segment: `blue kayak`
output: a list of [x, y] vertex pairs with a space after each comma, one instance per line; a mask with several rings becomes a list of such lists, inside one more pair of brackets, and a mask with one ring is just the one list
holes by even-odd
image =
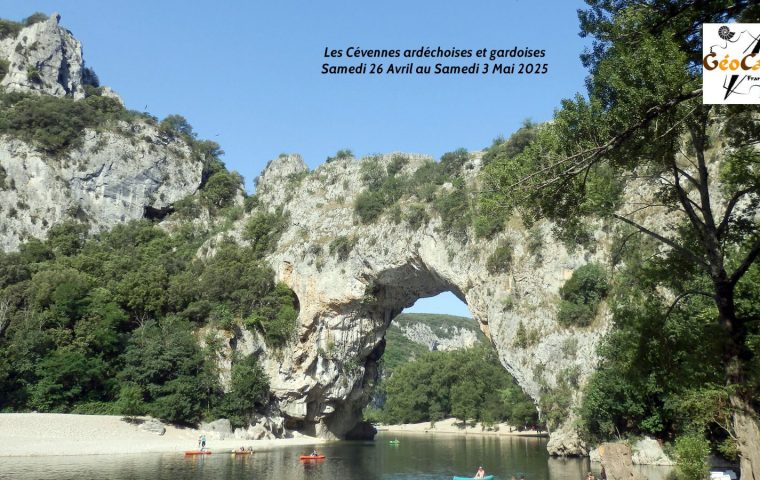
[[[455, 476], [454, 475], [453, 480], [472, 480], [475, 478], [473, 477], [467, 477]], [[483, 480], [493, 480], [494, 478], [494, 476], [492, 475], [488, 475], [484, 477], [483, 476]]]

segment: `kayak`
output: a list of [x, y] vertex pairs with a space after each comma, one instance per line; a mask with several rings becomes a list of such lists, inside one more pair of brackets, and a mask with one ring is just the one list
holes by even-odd
[[400, 441], [396, 441], [392, 440], [388, 442], [390, 443], [388, 444], [396, 445], [400, 444]]
[[208, 450], [199, 450], [201, 451], [195, 450], [197, 451], [186, 451], [183, 453], [187, 456], [200, 455], [210, 455], [212, 452]]
[[324, 456], [326, 455], [318, 455], [314, 456], [310, 455], [302, 455], [298, 458], [300, 458], [300, 460], [318, 460], [327, 458]]
[[[472, 480], [475, 478], [473, 477], [467, 477], [455, 476], [454, 475], [453, 480]], [[488, 475], [484, 477], [483, 476], [483, 480], [493, 480], [494, 478], [494, 476], [492, 475]]]

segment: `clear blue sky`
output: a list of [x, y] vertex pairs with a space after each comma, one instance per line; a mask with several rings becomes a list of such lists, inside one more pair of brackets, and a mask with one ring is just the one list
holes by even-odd
[[404, 310], [404, 312], [425, 313], [437, 313], [460, 316], [467, 317], [473, 317], [465, 303], [460, 300], [451, 292], [444, 292], [434, 297], [421, 298], [411, 307]]
[[[252, 191], [252, 180], [269, 160], [284, 152], [301, 154], [312, 169], [341, 148], [350, 148], [357, 156], [388, 151], [405, 151], [439, 155], [460, 147], [475, 150], [484, 148], [498, 135], [509, 136], [527, 117], [539, 122], [549, 119], [561, 100], [583, 90], [585, 73], [578, 58], [586, 42], [578, 36], [577, 9], [584, 7], [580, 0], [387, 1], [367, 2], [326, 0], [314, 2], [286, 0], [277, 2], [156, 0], [94, 1], [4, 0], [0, 16], [18, 20], [36, 11], [62, 13], [62, 24], [82, 42], [86, 63], [96, 71], [102, 83], [118, 91], [130, 109], [146, 110], [160, 118], [176, 112], [185, 116], [200, 136], [221, 143], [228, 167], [244, 174], [247, 189]], [[320, 74], [325, 47], [344, 49], [349, 47], [402, 49], [439, 46], [443, 47], [511, 49], [516, 46], [547, 50], [548, 75], [539, 76], [334, 77]]]

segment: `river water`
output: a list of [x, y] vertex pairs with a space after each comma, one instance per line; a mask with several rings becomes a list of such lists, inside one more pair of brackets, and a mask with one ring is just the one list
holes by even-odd
[[[551, 459], [546, 452], [546, 438], [462, 435], [391, 434], [382, 433], [372, 442], [337, 442], [320, 446], [318, 450], [328, 456], [324, 461], [298, 461], [298, 455], [310, 452], [310, 447], [287, 447], [258, 452], [250, 456], [237, 456], [217, 453], [202, 457], [185, 457], [180, 454], [109, 455], [69, 457], [18, 457], [0, 458], [0, 478], [19, 480], [45, 479], [56, 480], [110, 479], [115, 480], [172, 480], [195, 479], [231, 480], [254, 479], [327, 480], [444, 480], [456, 475], [473, 475], [479, 465], [483, 465], [487, 473], [496, 475], [497, 479], [510, 480], [512, 475], [524, 475], [526, 480], [582, 480], [589, 469], [598, 473], [598, 465], [589, 463], [587, 459]], [[650, 468], [641, 473], [649, 480], [665, 480], [668, 472], [661, 468]], [[393, 446], [387, 442], [395, 437], [401, 442]]]

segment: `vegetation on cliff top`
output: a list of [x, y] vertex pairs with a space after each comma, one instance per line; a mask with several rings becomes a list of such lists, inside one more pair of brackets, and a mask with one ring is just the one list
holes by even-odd
[[0, 19], [0, 40], [17, 36], [20, 31], [24, 28], [40, 22], [46, 21], [50, 16], [40, 12], [36, 12], [19, 22], [6, 19]]
[[78, 101], [68, 97], [58, 97], [25, 93], [0, 91], [0, 134], [6, 134], [24, 141], [46, 153], [54, 155], [61, 155], [68, 149], [80, 145], [85, 128], [97, 128], [119, 120], [127, 121], [144, 115], [126, 110], [118, 101], [112, 98], [94, 95]]
[[[371, 156], [363, 159], [361, 165], [361, 178], [367, 188], [356, 197], [353, 210], [361, 223], [372, 223], [385, 213], [389, 211], [395, 224], [404, 219], [412, 228], [419, 228], [427, 224], [430, 217], [425, 205], [431, 205], [430, 210], [441, 219], [441, 230], [463, 242], [467, 241], [471, 228], [477, 237], [490, 237], [502, 228], [503, 222], [500, 218], [488, 217], [479, 214], [475, 201], [475, 192], [465, 183], [464, 170], [474, 168], [469, 154], [464, 148], [443, 154], [439, 162], [428, 161], [411, 173], [402, 172], [409, 160], [403, 155], [396, 153], [385, 166], [379, 156]], [[411, 203], [402, 210], [398, 205], [403, 199]]]

